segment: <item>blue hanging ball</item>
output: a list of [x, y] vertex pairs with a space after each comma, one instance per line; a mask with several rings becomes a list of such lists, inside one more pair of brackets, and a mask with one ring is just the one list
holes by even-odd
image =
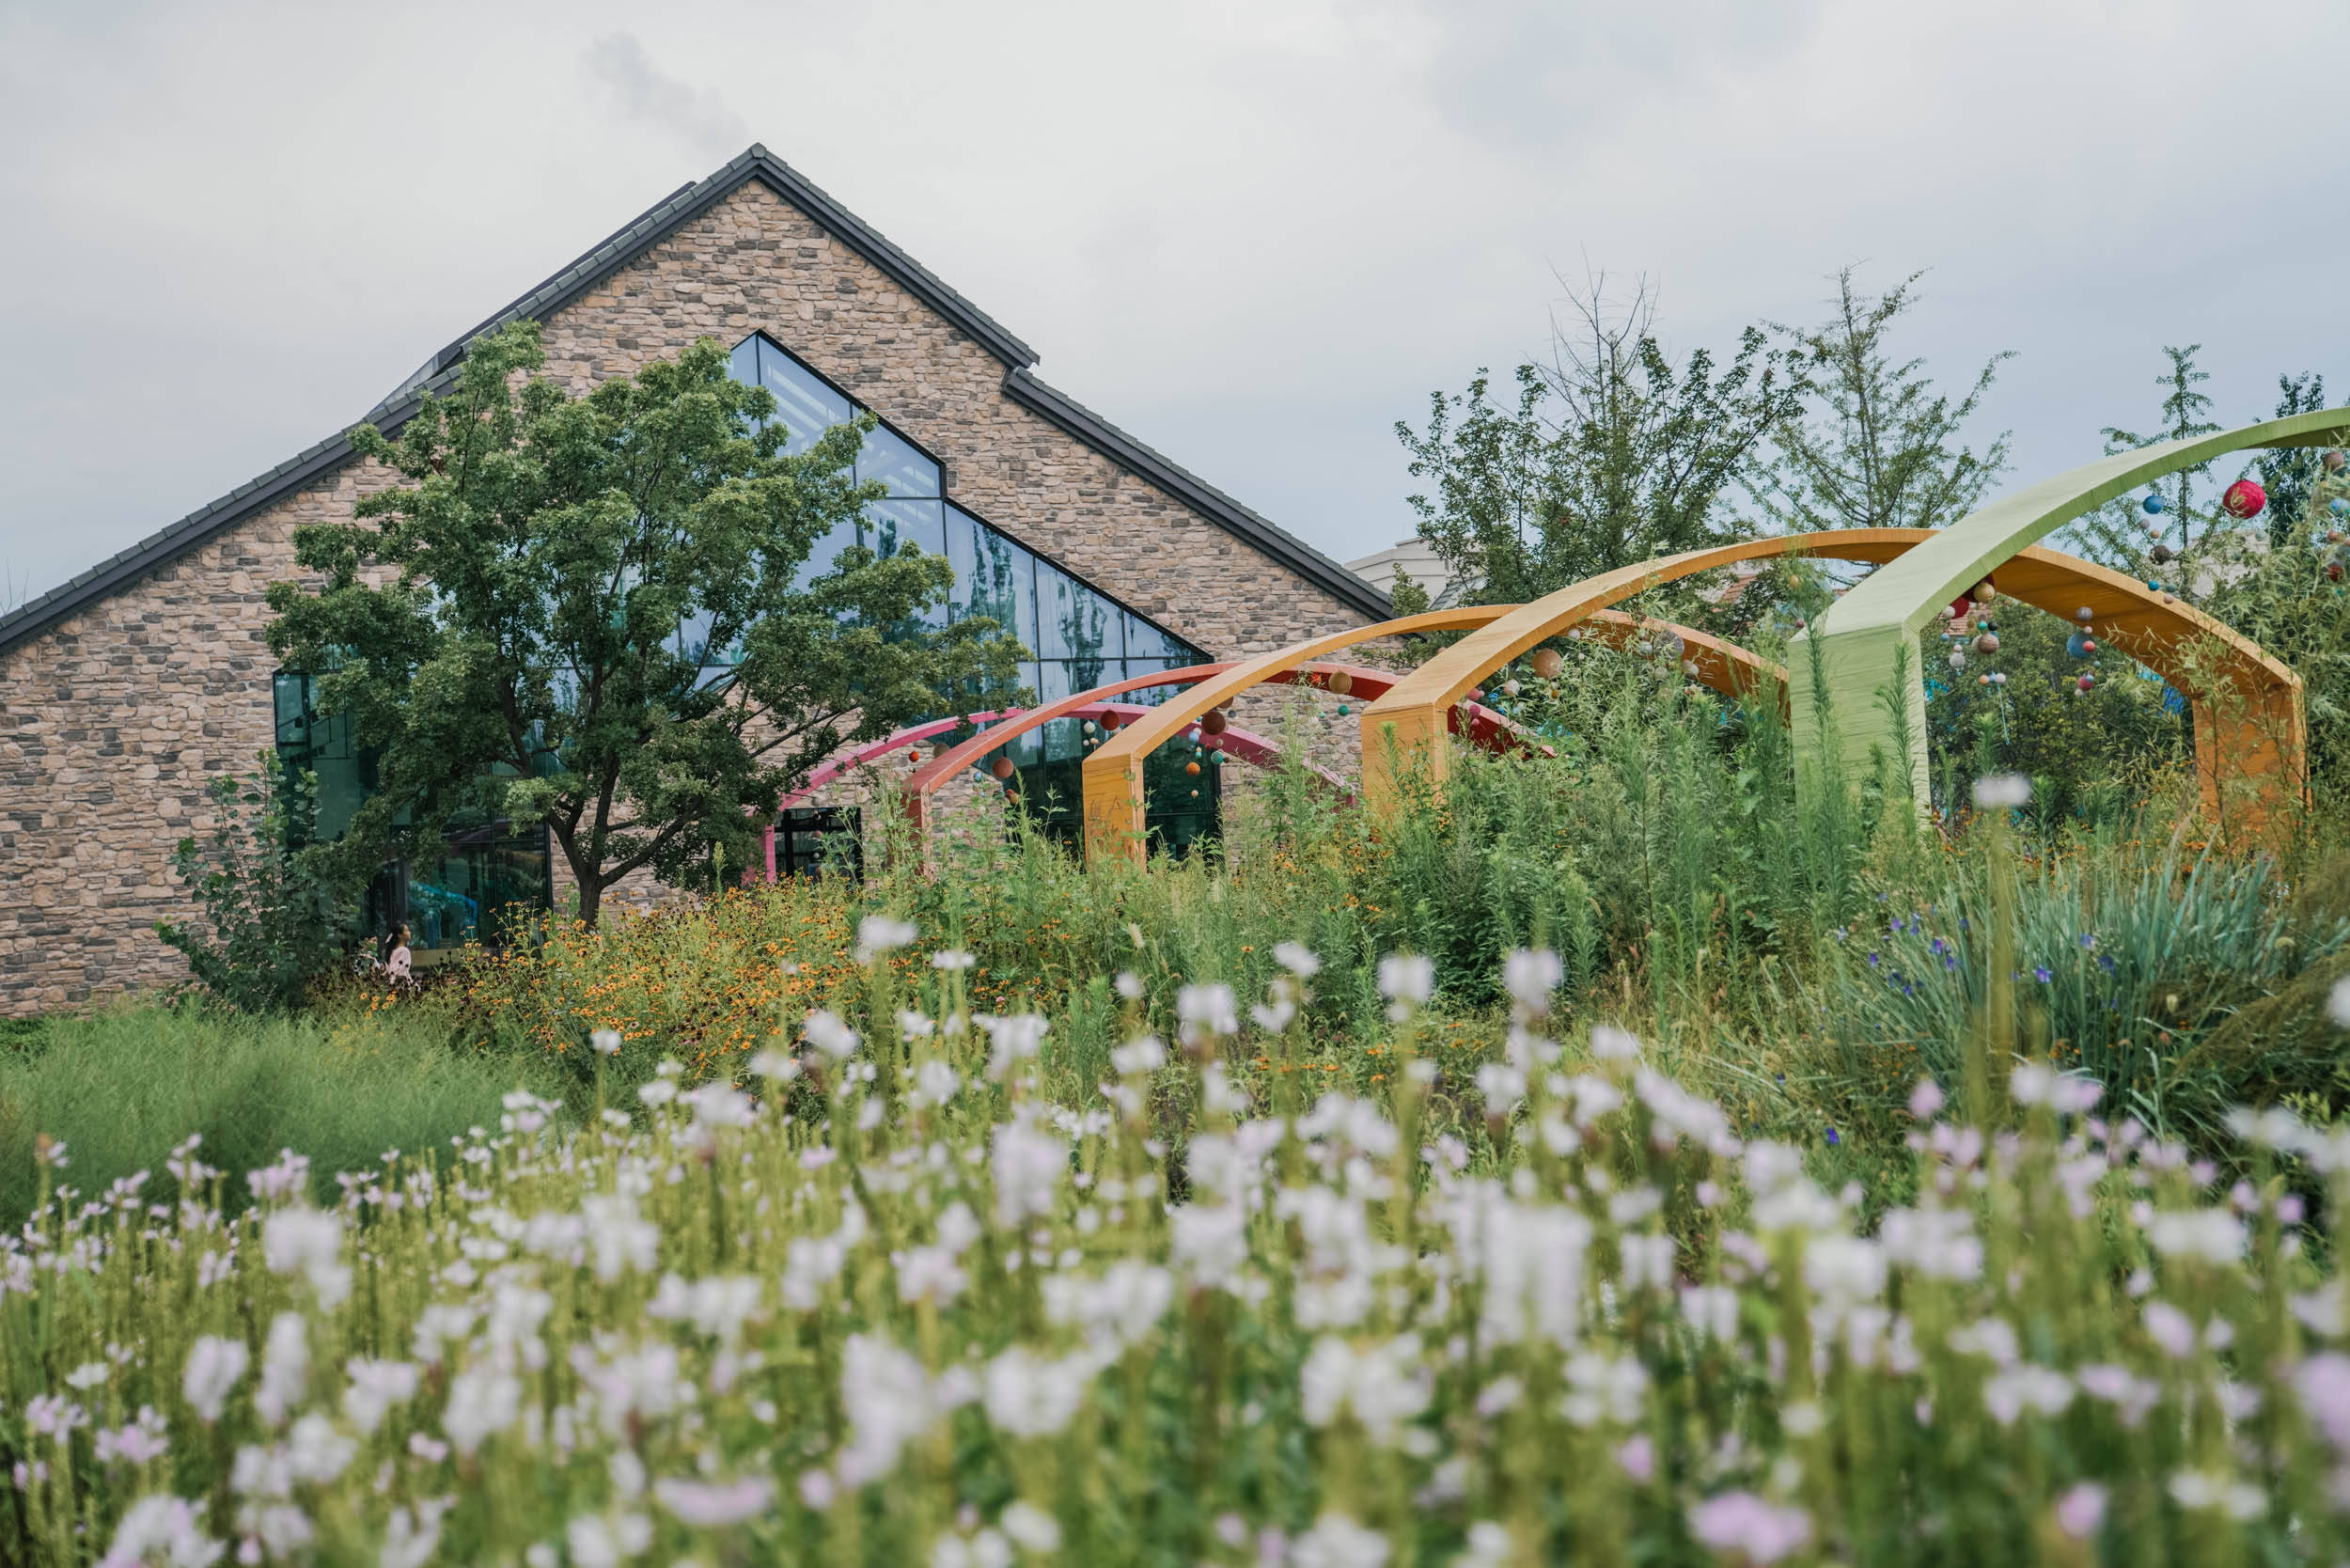
[[2082, 659], [2088, 657], [2087, 644], [2090, 640], [2085, 633], [2076, 632], [2067, 639], [2066, 650], [2069, 656], [2075, 659]]
[[2165, 503], [2159, 494], [2150, 494], [2142, 500], [2142, 510], [2148, 514], [2158, 514], [2165, 510]]
[[2328, 510], [2336, 516], [2350, 516], [2350, 498], [2336, 497], [2328, 502]]

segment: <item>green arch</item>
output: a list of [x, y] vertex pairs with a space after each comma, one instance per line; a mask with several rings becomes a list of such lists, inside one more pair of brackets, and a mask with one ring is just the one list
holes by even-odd
[[1899, 749], [1896, 727], [1880, 696], [1891, 677], [1899, 650], [1908, 649], [1909, 765], [1915, 800], [1929, 800], [1923, 666], [1917, 635], [1939, 609], [2054, 529], [2136, 487], [2217, 456], [2248, 448], [2330, 446], [2350, 427], [2350, 408], [2336, 408], [2253, 424], [2235, 430], [2114, 454], [2018, 491], [1963, 517], [1854, 587], [1797, 639], [1789, 662], [1794, 691], [1793, 716], [1798, 756], [1816, 755], [1823, 726], [1810, 672], [1812, 653], [1805, 639], [1815, 638], [1848, 779], [1859, 776], [1875, 747], [1893, 757]]

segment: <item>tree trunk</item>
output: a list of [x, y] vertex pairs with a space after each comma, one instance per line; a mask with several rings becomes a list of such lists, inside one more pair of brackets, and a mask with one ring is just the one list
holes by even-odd
[[583, 877], [577, 879], [579, 917], [585, 927], [592, 931], [598, 924], [601, 901], [604, 886], [602, 882]]

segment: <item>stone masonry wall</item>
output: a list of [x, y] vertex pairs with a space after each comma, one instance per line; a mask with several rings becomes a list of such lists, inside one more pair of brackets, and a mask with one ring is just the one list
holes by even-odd
[[[577, 392], [713, 335], [728, 346], [762, 328], [937, 455], [958, 503], [1221, 658], [1253, 653], [1360, 622], [1357, 613], [1005, 396], [1002, 364], [765, 187], [750, 182], [544, 322], [549, 374]], [[185, 964], [152, 934], [153, 922], [191, 909], [167, 866], [173, 843], [212, 827], [202, 789], [214, 773], [244, 770], [272, 738], [265, 585], [292, 573], [291, 529], [300, 523], [341, 517], [383, 476], [353, 464], [329, 482], [284, 500], [0, 657], [0, 1017], [60, 1010], [184, 979]], [[1234, 716], [1257, 728], [1253, 702]], [[650, 888], [618, 890], [634, 902]]]

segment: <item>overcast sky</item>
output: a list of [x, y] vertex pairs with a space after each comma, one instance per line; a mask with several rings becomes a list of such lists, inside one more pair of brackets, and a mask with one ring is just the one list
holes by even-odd
[[1367, 555], [1414, 531], [1395, 420], [1422, 416], [1428, 393], [1543, 351], [1563, 271], [1648, 275], [1669, 350], [1728, 345], [1749, 320], [1809, 320], [1840, 264], [1879, 286], [1931, 268], [1906, 347], [1950, 382], [2013, 348], [1980, 433], [2013, 428], [2018, 480], [2097, 456], [2100, 426], [2152, 424], [2162, 343], [2200, 341], [2223, 421], [2265, 416], [2279, 371], [2320, 370], [2350, 402], [2342, 342], [2350, 162], [2340, 82], [2350, 19], [2344, 0], [1189, 0], [1184, 4], [765, 4], [162, 5], [0, 0], [0, 598], [42, 591], [351, 422], [433, 351], [671, 190], [760, 140], [1038, 349], [1042, 376], [1337, 557]]

